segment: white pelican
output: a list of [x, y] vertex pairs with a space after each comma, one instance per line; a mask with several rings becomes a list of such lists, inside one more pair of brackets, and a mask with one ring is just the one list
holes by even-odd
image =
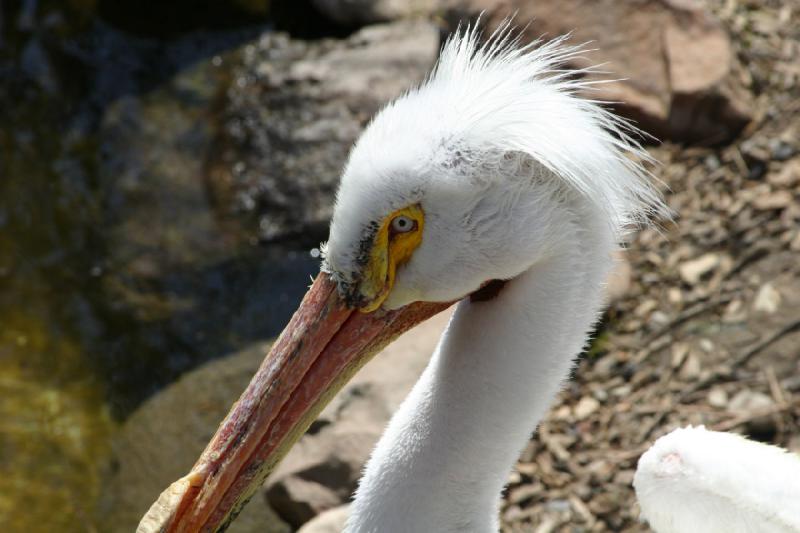
[[800, 457], [780, 448], [748, 440], [736, 434], [709, 431], [702, 427], [689, 427], [675, 430], [659, 439], [640, 459], [634, 479], [634, 484], [642, 515], [657, 533], [795, 533], [800, 532]]
[[507, 22], [483, 46], [474, 27], [447, 41], [430, 79], [380, 111], [354, 146], [342, 176], [321, 272], [287, 327], [191, 472], [168, 488], [143, 519], [138, 531], [215, 531], [229, 522], [329, 399], [368, 358], [403, 331], [458, 300], [457, 308], [426, 370], [389, 425], [373, 453], [356, 494], [346, 531], [351, 532], [497, 532], [500, 494], [517, 457], [565, 379], [603, 306], [604, 284], [626, 229], [666, 210], [647, 173], [637, 161], [647, 156], [627, 134], [628, 126], [597, 104], [575, 95], [592, 85], [578, 73], [561, 70], [561, 64], [583, 51], [560, 40], [520, 47]]

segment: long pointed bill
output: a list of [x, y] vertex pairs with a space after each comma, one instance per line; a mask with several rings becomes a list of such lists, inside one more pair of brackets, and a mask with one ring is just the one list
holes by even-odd
[[140, 522], [137, 533], [171, 532], [211, 532], [223, 530], [260, 486], [269, 474], [339, 389], [375, 354], [403, 332], [448, 307], [449, 303], [415, 303], [394, 311], [363, 313], [347, 308], [339, 297], [335, 284], [326, 273], [321, 273], [314, 282], [295, 314], [272, 348], [241, 397], [232, 408], [190, 473], [172, 484], [160, 496]]

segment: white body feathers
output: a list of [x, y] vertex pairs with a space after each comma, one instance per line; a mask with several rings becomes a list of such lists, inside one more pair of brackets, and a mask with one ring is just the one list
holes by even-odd
[[676, 430], [662, 437], [641, 457], [634, 479], [634, 484], [642, 515], [657, 533], [795, 533], [800, 532], [800, 457], [777, 447], [751, 441], [734, 434], [709, 431], [701, 427], [689, 427]]

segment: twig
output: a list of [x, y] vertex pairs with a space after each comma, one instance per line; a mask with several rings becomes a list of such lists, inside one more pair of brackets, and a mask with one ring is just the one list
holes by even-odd
[[596, 518], [586, 504], [579, 498], [575, 494], [571, 494], [568, 499], [575, 512], [581, 517], [588, 527], [593, 527], [596, 522]]
[[551, 434], [550, 435], [548, 424], [542, 424], [539, 429], [539, 438], [540, 440], [550, 452], [554, 456], [560, 461], [566, 463], [568, 462], [571, 456], [569, 452], [559, 443], [555, 440]]
[[800, 400], [782, 404], [778, 404], [763, 408], [754, 410], [747, 413], [716, 424], [711, 428], [717, 431], [729, 431], [736, 427], [747, 423], [755, 419], [774, 414], [784, 412], [796, 406], [800, 406]]
[[729, 369], [724, 373], [714, 373], [703, 379], [696, 382], [684, 390], [679, 396], [679, 402], [684, 402], [688, 396], [717, 382], [731, 379], [734, 370], [748, 363], [751, 358], [784, 336], [800, 330], [800, 319], [788, 324], [769, 335], [746, 351], [739, 355], [732, 363]]
[[644, 344], [649, 346], [656, 340], [666, 334], [673, 329], [687, 321], [730, 301], [734, 295], [731, 294], [724, 294], [712, 299], [692, 306], [679, 313], [675, 318], [645, 339]]
[[800, 330], [800, 318], [786, 325], [765, 338], [735, 359], [732, 365], [732, 368], [736, 368], [744, 365], [754, 356], [784, 336]]

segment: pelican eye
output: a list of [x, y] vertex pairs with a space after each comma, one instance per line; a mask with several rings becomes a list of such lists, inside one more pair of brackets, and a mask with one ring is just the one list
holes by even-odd
[[416, 221], [408, 216], [402, 215], [398, 215], [392, 219], [391, 224], [391, 229], [392, 233], [396, 234], [401, 233], [407, 233], [416, 229], [417, 225]]

